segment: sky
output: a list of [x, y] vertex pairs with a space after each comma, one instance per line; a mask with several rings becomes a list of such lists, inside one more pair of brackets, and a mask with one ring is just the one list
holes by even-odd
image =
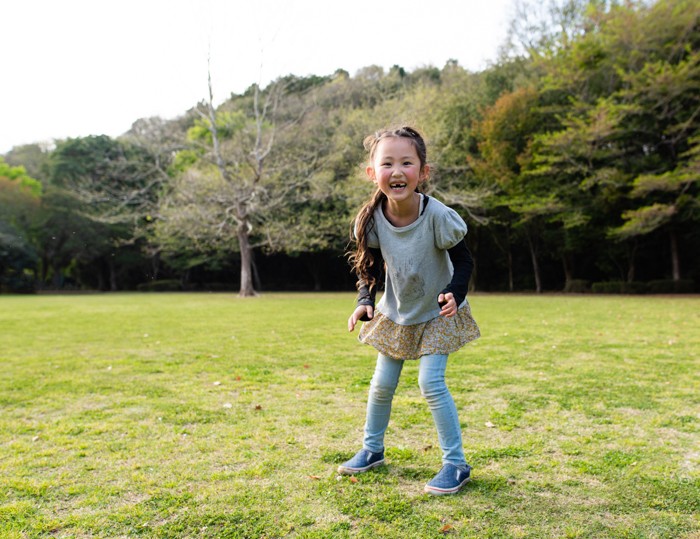
[[176, 118], [207, 96], [207, 69], [210, 64], [215, 103], [219, 103], [232, 93], [241, 93], [253, 83], [265, 84], [282, 75], [330, 75], [340, 68], [353, 75], [358, 69], [375, 64], [387, 69], [397, 64], [409, 71], [426, 66], [442, 68], [449, 59], [456, 59], [465, 68], [477, 72], [496, 60], [510, 23], [512, 0], [176, 0], [9, 0], [0, 4], [0, 18], [4, 21], [0, 33], [0, 155], [17, 145], [48, 142], [57, 139], [105, 134], [114, 137], [124, 134], [136, 119], [153, 116]]

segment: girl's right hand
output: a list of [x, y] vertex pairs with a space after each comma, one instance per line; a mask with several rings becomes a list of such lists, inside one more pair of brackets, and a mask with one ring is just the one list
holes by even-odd
[[374, 307], [367, 305], [359, 305], [355, 310], [348, 320], [348, 329], [351, 333], [353, 331], [358, 321], [365, 316], [369, 319], [373, 319]]

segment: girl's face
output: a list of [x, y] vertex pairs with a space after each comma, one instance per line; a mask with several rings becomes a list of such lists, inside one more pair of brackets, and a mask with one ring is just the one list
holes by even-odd
[[372, 162], [365, 170], [368, 176], [386, 196], [390, 202], [400, 203], [406, 201], [412, 201], [416, 187], [427, 178], [429, 170], [428, 164], [422, 167], [415, 147], [411, 140], [405, 137], [387, 137], [378, 142]]

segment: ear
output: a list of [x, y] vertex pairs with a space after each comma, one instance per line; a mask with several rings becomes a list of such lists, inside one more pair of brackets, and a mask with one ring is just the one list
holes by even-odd
[[371, 181], [376, 182], [376, 177], [374, 167], [370, 165], [368, 165], [365, 170], [367, 176]]
[[427, 164], [425, 164], [419, 176], [419, 182], [423, 182], [429, 179], [430, 173], [430, 166]]

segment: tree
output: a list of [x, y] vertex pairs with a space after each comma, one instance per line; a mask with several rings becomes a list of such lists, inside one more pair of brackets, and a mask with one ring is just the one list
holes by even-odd
[[235, 238], [240, 256], [240, 295], [244, 297], [255, 295], [253, 264], [253, 249], [258, 245], [257, 240], [264, 244], [264, 239], [260, 234], [260, 225], [266, 215], [272, 215], [284, 202], [286, 195], [296, 187], [291, 183], [279, 183], [276, 176], [267, 173], [267, 162], [275, 144], [279, 128], [276, 122], [276, 111], [284, 89], [282, 83], [272, 83], [263, 92], [256, 84], [243, 96], [233, 97], [218, 108], [214, 106], [213, 86], [209, 75], [209, 98], [198, 106], [199, 119], [189, 131], [192, 149], [180, 154], [183, 173], [161, 202], [156, 234], [163, 242], [167, 237], [186, 238], [201, 250], [217, 250], [229, 248], [231, 237]]
[[[697, 220], [697, 183], [692, 174], [693, 137], [700, 133], [700, 64], [698, 14], [692, 3], [684, 0], [662, 0], [651, 6], [616, 6], [606, 10], [604, 5], [592, 4], [584, 19], [585, 32], [548, 64], [547, 89], [551, 94], [568, 95], [559, 130], [541, 137], [536, 159], [541, 172], [571, 186], [567, 195], [580, 198], [582, 192], [594, 197], [588, 215], [606, 213], [608, 218], [598, 220], [598, 229], [607, 227], [611, 238], [622, 241], [635, 241], [664, 228], [668, 233], [674, 281], [681, 278], [677, 230], [680, 224]], [[630, 257], [628, 277], [634, 277], [634, 260]]]
[[0, 157], [0, 290], [25, 291], [33, 289], [33, 274], [36, 270], [37, 256], [30, 240], [30, 230], [42, 195], [42, 186], [38, 181], [28, 175], [24, 167], [9, 165]]
[[45, 144], [27, 144], [25, 145], [15, 146], [4, 156], [6, 163], [12, 166], [22, 166], [30, 177], [34, 178], [40, 181], [45, 181], [48, 174], [48, 164], [50, 157], [51, 148]]
[[167, 173], [173, 149], [177, 145], [171, 142], [170, 151], [161, 147], [156, 148], [153, 142], [132, 132], [131, 136], [119, 141], [104, 135], [72, 139], [60, 142], [51, 157], [51, 180], [54, 185], [65, 189], [81, 203], [83, 213], [93, 221], [111, 225], [127, 225], [134, 229], [155, 210], [158, 192], [169, 178]]
[[644, 174], [636, 177], [630, 196], [635, 199], [645, 199], [646, 203], [642, 206], [624, 212], [622, 216], [625, 222], [620, 226], [610, 231], [613, 237], [627, 239], [645, 235], [663, 227], [668, 228], [673, 281], [681, 281], [681, 270], [678, 234], [682, 226], [696, 224], [700, 218], [700, 136], [691, 139], [692, 148], [680, 156], [689, 159], [680, 163], [674, 170], [658, 174]]
[[681, 280], [681, 266], [678, 233], [681, 227], [698, 221], [700, 217], [699, 195], [700, 178], [698, 171], [700, 148], [700, 51], [694, 51], [675, 64], [662, 60], [645, 64], [644, 68], [625, 77], [628, 86], [619, 92], [621, 101], [627, 105], [621, 123], [634, 137], [638, 162], [647, 166], [634, 168], [635, 175], [630, 193], [631, 200], [642, 203], [622, 213], [624, 224], [611, 230], [612, 236], [623, 239], [646, 235], [660, 229], [666, 229], [669, 240], [673, 281]]
[[543, 126], [538, 102], [539, 96], [534, 88], [522, 88], [513, 92], [505, 93], [484, 113], [484, 117], [478, 126], [480, 156], [471, 159], [471, 164], [477, 176], [486, 184], [491, 185], [495, 194], [489, 200], [489, 207], [498, 219], [494, 222], [503, 224], [506, 228], [506, 243], [503, 248], [507, 256], [510, 288], [513, 280], [511, 245], [512, 237], [509, 223], [514, 223], [516, 229], [523, 230], [530, 256], [536, 291], [541, 292], [543, 288], [539, 256], [542, 233], [548, 217], [558, 210], [561, 206], [548, 180], [538, 181], [526, 174], [532, 141], [535, 135]]
[[[138, 220], [145, 220], [155, 199], [155, 187], [160, 185], [162, 172], [154, 168], [139, 148], [103, 135], [72, 139], [59, 142], [51, 157], [50, 185], [43, 206], [43, 228], [49, 232], [42, 237], [44, 266], [50, 265], [54, 276], [54, 285], [59, 284], [64, 268], [74, 260], [91, 261], [107, 268], [109, 289], [116, 290], [119, 286], [117, 279], [118, 270], [116, 253], [135, 240]], [[82, 244], [75, 240], [82, 239]]]

